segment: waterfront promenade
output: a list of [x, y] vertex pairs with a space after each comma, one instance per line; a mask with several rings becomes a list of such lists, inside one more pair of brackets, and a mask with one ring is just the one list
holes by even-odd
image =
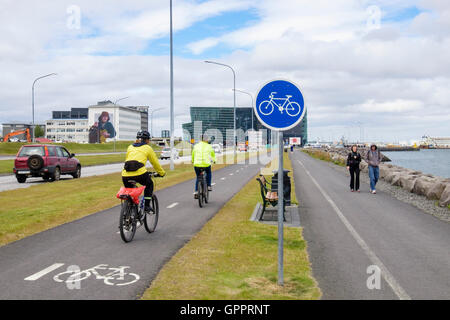
[[[295, 151], [291, 156], [297, 196], [299, 200], [300, 219], [308, 249], [314, 276], [318, 282], [323, 294], [323, 299], [450, 299], [450, 280], [448, 276], [450, 268], [449, 246], [450, 242], [450, 224], [424, 212], [418, 208], [397, 199], [390, 194], [380, 190], [374, 195], [369, 193], [369, 187], [362, 178], [361, 193], [352, 193], [349, 189], [349, 177], [344, 169], [331, 163], [315, 159], [300, 151]], [[376, 270], [380, 271], [380, 288], [376, 288]]]

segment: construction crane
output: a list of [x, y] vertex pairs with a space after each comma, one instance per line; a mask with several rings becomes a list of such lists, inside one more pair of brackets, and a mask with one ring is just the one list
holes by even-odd
[[23, 134], [26, 134], [27, 140], [27, 142], [31, 142], [31, 138], [30, 131], [27, 127], [27, 129], [19, 131], [12, 132], [6, 135], [3, 139], [4, 142], [10, 142], [10, 139], [11, 137]]

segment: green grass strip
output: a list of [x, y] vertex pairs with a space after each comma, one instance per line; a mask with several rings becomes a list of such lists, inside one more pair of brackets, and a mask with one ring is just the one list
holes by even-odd
[[188, 299], [200, 300], [211, 299], [247, 299], [251, 300], [304, 299], [319, 299], [321, 293], [311, 273], [311, 269], [301, 228], [284, 228], [284, 275], [285, 285], [281, 287], [277, 285], [277, 227], [249, 221], [250, 216], [257, 202], [261, 200], [258, 182], [253, 179], [235, 196], [167, 263], [144, 294], [142, 299], [154, 300], [159, 299], [173, 300]]

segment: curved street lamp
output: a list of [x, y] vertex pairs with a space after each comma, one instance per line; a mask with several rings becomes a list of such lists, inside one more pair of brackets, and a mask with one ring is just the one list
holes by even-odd
[[34, 107], [34, 88], [37, 81], [43, 78], [49, 77], [50, 76], [57, 75], [56, 73], [52, 73], [42, 76], [41, 76], [35, 79], [32, 86], [32, 142], [35, 142], [35, 130], [34, 125], [35, 127]]
[[254, 114], [253, 106], [254, 102], [253, 95], [251, 93], [244, 91], [236, 89], [233, 89], [233, 91], [235, 91], [246, 94], [250, 96], [252, 101], [251, 107], [252, 111], [251, 117], [252, 119], [252, 131], [254, 131], [254, 120], [253, 122]]
[[157, 111], [165, 109], [161, 107], [162, 108], [159, 108], [155, 109], [150, 112], [151, 118], [151, 135], [153, 138], [153, 114], [156, 110]]
[[230, 66], [226, 64], [216, 62], [212, 61], [205, 61], [205, 63], [215, 64], [227, 67], [228, 68], [233, 72], [233, 84], [234, 100], [234, 104], [233, 131], [233, 144], [234, 154], [236, 154], [236, 87], [236, 75], [234, 69]]
[[[116, 142], [117, 134], [116, 125], [114, 128], [115, 132], [114, 141], [114, 152], [116, 152]], [[118, 101], [124, 100], [131, 97], [132, 96], [129, 96], [125, 97], [118, 99], [114, 102], [114, 105], [116, 106]], [[115, 106], [114, 109], [114, 122], [116, 122], [117, 121], [116, 116], [116, 108]]]

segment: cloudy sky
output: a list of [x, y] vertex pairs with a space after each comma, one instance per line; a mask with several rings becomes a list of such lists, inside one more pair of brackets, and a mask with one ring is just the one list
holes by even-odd
[[[450, 136], [450, 1], [443, 0], [196, 0], [174, 0], [174, 63], [176, 134], [181, 135], [181, 124], [189, 121], [189, 106], [233, 106], [233, 78], [230, 69], [203, 62], [211, 60], [231, 65], [236, 72], [236, 88], [255, 94], [263, 83], [275, 78], [287, 78], [297, 83], [303, 92], [308, 110], [309, 139], [338, 139], [343, 135], [352, 139], [363, 137], [368, 141], [406, 141], [418, 139], [425, 134], [433, 136]], [[33, 80], [39, 76], [54, 72], [59, 75], [40, 80], [36, 86], [36, 122], [42, 122], [51, 118], [51, 110], [68, 110], [72, 107], [86, 107], [101, 100], [115, 100], [128, 96], [123, 105], [143, 105], [166, 109], [154, 113], [155, 132], [169, 128], [169, 0], [78, 0], [0, 0], [0, 123], [20, 121], [31, 122], [31, 88]], [[237, 106], [251, 106], [250, 96], [237, 94]]]

